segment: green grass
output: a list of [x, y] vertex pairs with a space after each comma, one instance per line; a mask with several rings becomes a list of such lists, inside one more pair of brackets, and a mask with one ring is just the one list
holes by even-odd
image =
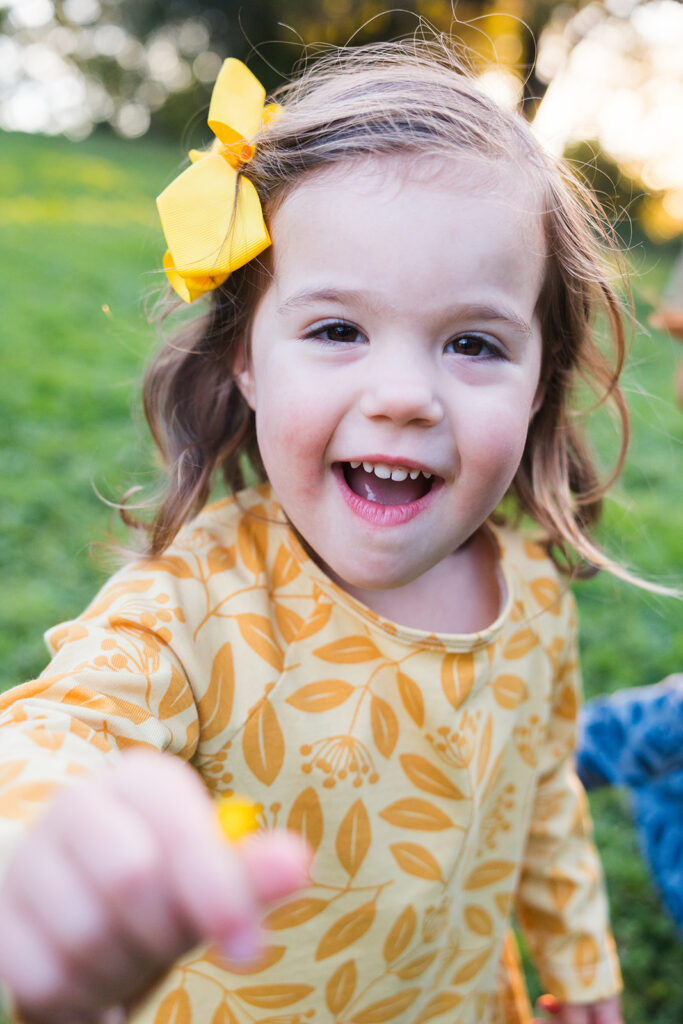
[[[0, 690], [40, 672], [47, 658], [40, 635], [49, 626], [80, 611], [107, 575], [88, 555], [90, 541], [103, 537], [115, 516], [97, 497], [96, 489], [115, 500], [131, 485], [155, 480], [154, 461], [136, 400], [144, 362], [155, 344], [140, 297], [154, 287], [163, 244], [153, 201], [184, 155], [180, 149], [161, 148], [145, 140], [127, 143], [99, 137], [77, 145], [61, 140], [7, 134], [0, 138], [0, 295], [3, 321], [0, 435], [0, 558], [4, 584], [0, 593]], [[673, 400], [672, 376], [680, 350], [662, 334], [638, 330], [625, 377], [634, 421], [634, 440], [626, 471], [607, 508], [601, 538], [613, 555], [662, 582], [679, 579], [683, 561], [681, 444], [683, 417]], [[672, 1024], [683, 1019], [682, 950], [671, 924], [659, 909], [636, 845], [624, 794], [606, 791], [592, 798], [597, 838], [606, 868], [615, 929], [627, 984], [627, 1024]], [[652, 595], [604, 575], [576, 587], [582, 622], [582, 654], [587, 695], [653, 682], [683, 666], [681, 603]], [[646, 322], [650, 298], [661, 292], [670, 269], [671, 255], [640, 250], [634, 254], [639, 320]], [[603, 421], [595, 435], [607, 460], [611, 441]]]

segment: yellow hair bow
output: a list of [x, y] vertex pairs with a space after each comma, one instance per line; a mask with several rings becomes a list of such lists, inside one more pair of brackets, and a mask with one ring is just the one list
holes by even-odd
[[239, 174], [239, 169], [254, 155], [254, 147], [250, 140], [279, 109], [275, 103], [264, 107], [265, 89], [241, 61], [231, 58], [224, 62], [213, 90], [207, 123], [217, 137], [208, 151], [190, 151], [192, 165], [179, 175], [157, 198], [157, 205], [168, 247], [163, 263], [172, 288], [188, 303], [222, 284], [233, 271], [248, 262], [271, 244], [258, 195], [251, 181]]

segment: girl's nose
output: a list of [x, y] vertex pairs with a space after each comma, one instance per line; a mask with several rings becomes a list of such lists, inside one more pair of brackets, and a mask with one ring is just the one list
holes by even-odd
[[407, 372], [399, 375], [389, 372], [372, 381], [365, 389], [360, 401], [360, 410], [368, 419], [387, 419], [399, 425], [406, 425], [412, 423], [428, 426], [436, 426], [444, 416], [443, 406], [428, 381]]

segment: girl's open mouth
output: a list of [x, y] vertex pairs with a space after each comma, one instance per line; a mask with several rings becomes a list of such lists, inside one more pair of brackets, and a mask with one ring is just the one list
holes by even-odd
[[362, 499], [383, 506], [395, 506], [411, 504], [425, 497], [432, 489], [438, 479], [428, 471], [405, 466], [376, 463], [351, 461], [337, 464], [341, 469], [346, 484], [353, 493]]

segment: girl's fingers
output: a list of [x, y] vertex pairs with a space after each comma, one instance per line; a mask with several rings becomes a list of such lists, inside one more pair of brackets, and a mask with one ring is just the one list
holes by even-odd
[[116, 998], [121, 977], [133, 977], [140, 973], [144, 959], [113, 931], [99, 895], [91, 890], [80, 873], [55, 849], [44, 851], [34, 844], [26, 850], [21, 863], [25, 884], [19, 883], [14, 891], [15, 903], [29, 925], [46, 943], [64, 969], [64, 993], [66, 998], [71, 992], [73, 978], [77, 976], [79, 990], [90, 999], [105, 1005]]
[[188, 935], [172, 906], [164, 879], [163, 852], [152, 830], [136, 811], [114, 795], [86, 785], [73, 801], [66, 801], [59, 810], [57, 842], [64, 857], [80, 875], [90, 895], [99, 902], [104, 918], [102, 936], [109, 942], [118, 940], [130, 948], [137, 963], [147, 969], [158, 968], [187, 948], [193, 937]]
[[265, 903], [282, 898], [304, 886], [310, 881], [310, 873], [312, 858], [312, 852], [307, 842], [297, 833], [281, 831], [256, 833], [242, 841], [240, 848], [243, 853], [250, 880], [258, 900]]
[[163, 853], [163, 872], [178, 915], [196, 942], [209, 937], [224, 943], [237, 936], [244, 951], [253, 946], [253, 956], [258, 950], [260, 942], [258, 932], [259, 905], [242, 857], [223, 840], [216, 821], [213, 802], [194, 771], [174, 757], [134, 751], [125, 756], [105, 783], [149, 824]]
[[56, 1000], [61, 1000], [66, 987], [73, 985], [75, 979], [69, 975], [68, 969], [48, 940], [27, 920], [25, 912], [14, 905], [13, 899], [6, 897], [2, 905], [3, 914], [2, 927], [4, 936], [11, 937], [11, 941], [0, 942], [0, 976], [7, 985], [13, 1002], [26, 1012], [27, 1017], [43, 1017], [47, 1020]]
[[593, 1020], [594, 1024], [624, 1024], [621, 1009], [621, 1001], [618, 995], [596, 1003], [593, 1008], [594, 1015]]

